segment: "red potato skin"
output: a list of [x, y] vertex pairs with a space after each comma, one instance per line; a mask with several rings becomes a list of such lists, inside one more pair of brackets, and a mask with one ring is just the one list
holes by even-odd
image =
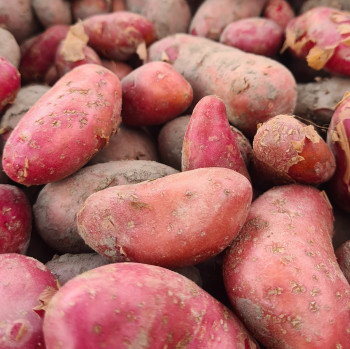
[[221, 35], [219, 41], [226, 45], [234, 47], [246, 52], [272, 57], [277, 54], [282, 45], [284, 37], [284, 30], [278, 24], [271, 20], [264, 18], [254, 17], [238, 20], [227, 25]]
[[337, 258], [337, 261], [345, 277], [349, 283], [350, 285], [350, 240], [347, 240], [342, 244], [335, 250], [335, 254]]
[[304, 124], [289, 115], [279, 115], [270, 119], [259, 127], [253, 141], [253, 161], [256, 172], [261, 181], [265, 181], [276, 185], [296, 182], [315, 185], [323, 183], [329, 180], [334, 173], [336, 165], [334, 156], [331, 150], [327, 144], [316, 131], [313, 126]]
[[194, 94], [194, 104], [206, 95], [216, 95], [223, 99], [227, 109], [227, 113], [230, 123], [242, 131], [248, 138], [252, 138], [256, 132], [257, 124], [279, 114], [292, 114], [296, 104], [297, 91], [295, 79], [288, 69], [279, 63], [269, 58], [246, 53], [239, 50], [207, 39], [184, 34], [177, 34], [158, 41], [150, 46], [148, 60], [153, 61], [168, 61], [191, 84]]
[[156, 39], [155, 34], [154, 25], [149, 20], [142, 16], [128, 11], [118, 11], [113, 13], [91, 16], [83, 21], [85, 32], [89, 37], [88, 44], [100, 54], [106, 58], [112, 59], [118, 61], [124, 61], [130, 58], [136, 54], [139, 47], [143, 45], [148, 46]]
[[328, 193], [332, 201], [343, 210], [350, 212], [350, 116], [348, 111], [350, 106], [350, 95], [346, 93], [344, 97], [338, 105], [332, 117], [331, 122], [328, 128], [327, 137], [327, 142], [335, 157], [336, 161], [336, 169], [334, 175], [328, 184]]
[[190, 24], [189, 33], [196, 36], [206, 37], [213, 40], [218, 40], [224, 28], [230, 23], [243, 18], [259, 16], [267, 0], [240, 1], [242, 0], [205, 0], [200, 6], [195, 13]]
[[50, 303], [45, 318], [43, 328], [47, 349], [58, 348], [62, 343], [62, 348], [95, 349], [103, 343], [104, 347], [110, 349], [118, 349], [127, 346], [131, 348], [177, 348], [196, 349], [200, 348], [221, 349], [259, 349], [258, 345], [230, 310], [184, 276], [161, 267], [136, 263], [120, 263], [106, 265], [89, 271], [69, 281], [55, 294]]
[[[238, 233], [244, 222], [248, 212], [252, 196], [252, 189], [249, 181], [243, 176], [235, 171], [223, 168], [203, 168], [170, 175], [153, 181], [130, 185], [108, 188], [92, 195], [87, 199], [77, 216], [78, 231], [88, 245], [100, 254], [113, 261], [118, 254], [124, 255], [127, 261], [132, 261], [169, 267], [177, 267], [196, 264], [217, 254], [227, 247]], [[193, 216], [197, 222], [191, 224]]]
[[25, 254], [29, 244], [32, 226], [32, 216], [31, 207], [27, 198], [23, 191], [13, 185], [0, 184], [0, 253], [14, 253]]
[[221, 99], [215, 96], [205, 96], [197, 104], [194, 109], [187, 128], [183, 143], [182, 152], [182, 171], [192, 170], [197, 168], [214, 167], [222, 167], [231, 169], [240, 173], [250, 180], [250, 177], [241, 154], [236, 133], [232, 132], [227, 116], [225, 104]]
[[332, 348], [349, 348], [350, 338], [350, 287], [337, 263], [332, 244], [331, 237], [333, 233], [333, 216], [331, 207], [322, 192], [312, 187], [292, 184], [273, 188], [267, 191], [254, 201], [245, 224], [240, 233], [229, 249], [223, 263], [223, 273], [226, 290], [235, 311], [258, 341], [265, 346], [272, 349], [301, 348], [315, 349]]
[[54, 25], [46, 30], [29, 43], [27, 48], [24, 49], [19, 68], [22, 80], [25, 83], [37, 81], [44, 81], [45, 75], [49, 69], [54, 63], [56, 51], [60, 41], [64, 39], [68, 33], [69, 27], [68, 25]]
[[104, 67], [92, 64], [85, 64], [74, 69], [63, 77], [46, 93], [38, 100], [22, 118], [6, 142], [3, 155], [3, 167], [5, 172], [13, 180], [26, 186], [44, 184], [65, 178], [79, 169], [89, 161], [92, 156], [106, 145], [111, 135], [115, 133], [120, 123], [121, 97], [121, 85], [119, 79], [111, 72]]
[[0, 113], [5, 109], [8, 104], [13, 103], [15, 100], [16, 95], [20, 88], [21, 84], [21, 78], [19, 73], [15, 66], [14, 66], [8, 61], [0, 56]]
[[111, 60], [107, 60], [103, 59], [102, 61], [102, 65], [106, 68], [110, 70], [116, 74], [120, 80], [121, 80], [130, 73], [133, 69], [131, 66], [126, 63], [122, 62], [116, 62]]
[[191, 86], [182, 75], [175, 70], [170, 64], [163, 62], [149, 62], [131, 72], [121, 81], [123, 94], [122, 118], [124, 124], [131, 126], [145, 126], [162, 124], [178, 116], [183, 112], [191, 105], [193, 98], [193, 91]]
[[45, 346], [42, 329], [43, 322], [42, 311], [33, 311], [33, 309], [41, 305], [41, 294], [46, 290], [57, 290], [57, 284], [55, 278], [47, 268], [40, 262], [33, 258], [14, 253], [5, 253], [0, 255], [0, 292], [1, 296], [0, 303], [0, 345], [1, 349], [34, 349], [45, 348]]
[[349, 44], [350, 40], [350, 12], [337, 10], [337, 9], [325, 7], [316, 7], [303, 14], [298, 16], [289, 22], [286, 28], [286, 40], [284, 45], [284, 49], [289, 48], [296, 57], [307, 60], [308, 65], [315, 70], [319, 70], [323, 69], [333, 74], [339, 75], [350, 76], [350, 65], [348, 59], [350, 52], [350, 48]]
[[263, 12], [264, 17], [273, 21], [277, 24], [283, 29], [285, 29], [288, 23], [294, 18], [295, 18], [295, 13], [293, 9], [289, 3], [285, 0], [268, 0]]

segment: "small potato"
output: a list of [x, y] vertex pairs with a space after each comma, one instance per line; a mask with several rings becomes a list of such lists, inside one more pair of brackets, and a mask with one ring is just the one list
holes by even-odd
[[[284, 30], [289, 22], [291, 20], [295, 17], [295, 13], [288, 1], [284, 0], [268, 0], [263, 12], [264, 17], [273, 21], [277, 24]], [[321, 0], [317, 0], [318, 2]]]
[[126, 125], [135, 126], [145, 126], [161, 124], [180, 115], [183, 112], [191, 105], [193, 97], [193, 91], [191, 86], [182, 75], [175, 70], [170, 64], [163, 62], [149, 62], [134, 70], [122, 80], [123, 99], [122, 114], [123, 121]]
[[111, 1], [109, 0], [72, 0], [71, 3], [71, 8], [74, 20], [76, 21], [85, 19], [92, 16], [97, 15], [104, 14], [110, 12], [110, 5]]
[[72, 23], [71, 5], [69, 1], [65, 0], [49, 0], [51, 1], [43, 0], [32, 0], [32, 6], [36, 15], [43, 26], [47, 28], [53, 25], [62, 24], [68, 25]]
[[18, 68], [21, 56], [20, 48], [15, 38], [11, 32], [5, 29], [0, 27], [0, 43], [1, 41], [0, 50], [0, 57], [4, 58], [17, 68]]
[[108, 188], [93, 194], [87, 199], [77, 216], [78, 231], [88, 245], [100, 254], [113, 261], [118, 259], [121, 254], [126, 260], [169, 267], [177, 267], [196, 264], [217, 254], [226, 248], [238, 233], [246, 218], [252, 197], [252, 189], [249, 181], [242, 175], [235, 171], [225, 168], [214, 167], [212, 168], [202, 168], [178, 173], [151, 181]]

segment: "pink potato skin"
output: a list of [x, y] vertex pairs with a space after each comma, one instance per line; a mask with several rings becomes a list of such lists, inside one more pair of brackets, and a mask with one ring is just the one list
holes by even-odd
[[227, 292], [234, 309], [259, 342], [270, 349], [302, 348], [314, 349], [333, 348], [349, 348], [350, 338], [350, 313], [349, 309], [350, 287], [337, 263], [331, 240], [333, 233], [333, 216], [332, 209], [323, 192], [309, 186], [292, 184], [273, 188], [265, 192], [253, 202], [248, 218], [237, 239], [233, 242], [224, 259], [223, 268], [224, 281]]
[[106, 68], [110, 70], [116, 74], [120, 80], [121, 80], [133, 70], [133, 68], [129, 65], [127, 63], [121, 62], [117, 62], [112, 60], [108, 60], [102, 59], [102, 65]]
[[51, 1], [43, 0], [32, 0], [32, 6], [37, 17], [42, 25], [46, 28], [51, 27], [49, 26], [61, 24], [70, 25], [72, 21], [71, 6], [70, 2], [66, 0], [49, 0]]
[[250, 177], [241, 154], [238, 143], [237, 134], [231, 130], [227, 117], [226, 108], [224, 102], [219, 98], [215, 96], [205, 96], [196, 105], [191, 116], [183, 142], [182, 153], [182, 171], [192, 170], [197, 168], [214, 167], [222, 167], [231, 169], [240, 173], [250, 180]]
[[337, 258], [337, 261], [344, 275], [349, 283], [350, 285], [350, 240], [347, 240], [342, 244], [335, 250], [335, 254]]
[[194, 94], [194, 104], [207, 95], [216, 95], [223, 99], [227, 109], [227, 113], [230, 123], [242, 131], [247, 137], [252, 138], [256, 132], [257, 124], [279, 114], [291, 114], [295, 108], [297, 95], [297, 89], [295, 79], [288, 69], [279, 63], [267, 57], [250, 54], [234, 48], [207, 39], [184, 34], [177, 34], [158, 41], [150, 46], [148, 60], [153, 61], [168, 61], [191, 84]]
[[285, 29], [288, 23], [295, 17], [295, 13], [293, 9], [289, 3], [285, 0], [268, 0], [263, 12], [263, 16], [266, 18], [271, 20], [278, 24], [282, 29]]
[[136, 54], [138, 48], [142, 45], [149, 46], [155, 39], [155, 33], [154, 26], [151, 21], [140, 15], [126, 11], [118, 11], [113, 13], [97, 15], [86, 18], [83, 22], [85, 31], [89, 38], [88, 44], [100, 54], [106, 58], [112, 59], [118, 61], [124, 61]]
[[23, 50], [19, 68], [21, 75], [22, 81], [26, 83], [37, 81], [44, 81], [45, 75], [49, 69], [54, 63], [56, 51], [60, 41], [64, 39], [68, 33], [69, 27], [68, 25], [54, 25], [47, 29], [30, 42], [28, 44]]
[[294, 55], [302, 59], [306, 59], [310, 67], [316, 70], [324, 69], [332, 74], [350, 76], [350, 64], [348, 58], [350, 54], [350, 48], [349, 44], [350, 40], [350, 12], [337, 10], [337, 9], [325, 7], [316, 7], [296, 17], [287, 24], [286, 31], [286, 40], [283, 48], [289, 48]]
[[111, 72], [104, 67], [93, 64], [85, 64], [74, 69], [63, 77], [46, 93], [38, 100], [22, 118], [6, 142], [3, 155], [3, 168], [7, 175], [16, 182], [29, 186], [33, 185], [44, 184], [62, 179], [75, 172], [89, 161], [92, 156], [106, 145], [111, 135], [115, 133], [120, 121], [121, 97], [121, 85], [119, 79]]
[[338, 206], [343, 210], [350, 212], [350, 117], [349, 113], [350, 101], [350, 95], [347, 93], [337, 107], [332, 117], [327, 134], [327, 142], [335, 157], [336, 161], [336, 169], [334, 175], [328, 184], [328, 193], [332, 202]]
[[21, 84], [21, 80], [20, 75], [18, 71], [15, 66], [14, 66], [8, 61], [0, 56], [0, 82], [1, 80], [0, 87], [0, 114], [4, 110], [7, 105], [14, 102], [17, 93], [20, 88]]
[[0, 184], [0, 253], [17, 253], [22, 254], [26, 253], [29, 243], [32, 226], [32, 216], [31, 207], [26, 196], [22, 190], [13, 185]]
[[133, 348], [177, 348], [196, 349], [200, 348], [221, 349], [259, 349], [257, 344], [233, 313], [226, 307], [190, 280], [179, 274], [161, 267], [136, 263], [118, 263], [102, 266], [84, 273], [67, 282], [55, 295], [49, 305], [45, 318], [43, 328], [47, 349], [61, 348], [95, 349], [103, 345], [106, 349]]
[[255, 17], [248, 18], [235, 21], [226, 26], [220, 37], [220, 42], [226, 45], [234, 47], [246, 52], [272, 57], [277, 54], [282, 45], [284, 37], [284, 31], [278, 24], [271, 20], [265, 18]]
[[32, 311], [41, 305], [41, 294], [46, 290], [57, 290], [57, 285], [56, 280], [49, 270], [40, 262], [33, 258], [14, 253], [5, 253], [0, 255], [0, 277], [1, 281], [0, 286], [0, 345], [1, 349], [45, 349], [45, 346], [42, 329], [43, 321], [42, 311]]
[[189, 33], [193, 35], [204, 37], [214, 40], [218, 40], [224, 28], [230, 23], [243, 18], [259, 16], [267, 0], [252, 0], [248, 1], [234, 0], [205, 0], [200, 6], [195, 13], [190, 24]]
[[217, 254], [229, 245], [232, 240], [238, 233], [244, 222], [248, 212], [252, 196], [252, 189], [249, 181], [242, 175], [232, 170], [224, 168], [203, 168], [190, 171], [182, 172], [151, 181], [132, 185], [126, 185], [107, 189], [91, 195], [85, 202], [77, 217], [78, 232], [89, 246], [99, 253], [112, 261], [121, 254], [125, 256], [126, 260], [169, 267], [177, 267], [196, 264]]
[[274, 185], [299, 182], [300, 183], [314, 185], [320, 184], [326, 182], [333, 176], [336, 166], [334, 156], [330, 148], [317, 132], [312, 125], [307, 125], [299, 121], [292, 116], [288, 115], [277, 115], [260, 125], [254, 137], [253, 144], [253, 161], [254, 167], [260, 182], [270, 183]]
[[193, 98], [193, 91], [191, 86], [182, 75], [175, 70], [169, 63], [155, 61], [147, 63], [129, 73], [121, 82], [123, 94], [123, 104], [121, 113], [124, 124], [131, 126], [145, 126], [161, 124], [178, 116], [183, 112], [191, 105]]

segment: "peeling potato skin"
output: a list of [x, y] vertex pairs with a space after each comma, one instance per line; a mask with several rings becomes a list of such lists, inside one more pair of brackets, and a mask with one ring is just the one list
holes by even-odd
[[138, 263], [117, 263], [103, 266], [84, 273], [67, 282], [53, 297], [46, 312], [43, 329], [47, 349], [69, 348], [82, 349], [95, 349], [101, 347], [112, 349], [129, 348], [177, 348], [196, 349], [200, 348], [215, 349], [258, 349], [259, 347], [234, 314], [226, 307], [187, 278], [175, 272], [157, 266]]
[[347, 93], [337, 107], [334, 113], [329, 126], [327, 134], [327, 142], [329, 146], [334, 154], [336, 161], [336, 170], [334, 175], [330, 181], [328, 187], [328, 192], [331, 200], [340, 208], [350, 213], [350, 117], [349, 113], [350, 101], [350, 95]]
[[234, 309], [257, 340], [267, 347], [273, 349], [306, 348], [310, 349], [335, 348], [349, 348], [350, 338], [350, 287], [337, 263], [331, 240], [333, 225], [332, 209], [320, 191], [310, 186], [293, 184], [273, 188], [267, 191], [254, 201], [244, 227], [229, 249], [224, 259], [223, 272], [226, 290]]
[[57, 290], [57, 284], [54, 277], [44, 264], [33, 258], [14, 253], [5, 253], [0, 255], [0, 292], [1, 296], [0, 311], [0, 347], [3, 349], [34, 349], [45, 348], [42, 328], [43, 322], [42, 314], [33, 311], [33, 308], [41, 305], [40, 296], [45, 289], [49, 288], [53, 290]]
[[76, 171], [89, 161], [92, 156], [107, 144], [111, 135], [115, 133], [120, 122], [121, 98], [121, 85], [119, 79], [111, 72], [104, 67], [92, 64], [87, 64], [78, 67], [69, 72], [38, 100], [22, 118], [15, 129], [11, 134], [5, 145], [3, 155], [3, 168], [7, 175], [16, 182], [29, 186], [43, 184], [63, 179]]
[[296, 104], [297, 92], [296, 82], [291, 72], [281, 64], [269, 58], [243, 52], [237, 49], [207, 39], [185, 34], [177, 34], [159, 40], [150, 46], [148, 60], [153, 61], [163, 60], [172, 64], [177, 71], [181, 73], [192, 86], [194, 94], [193, 104], [198, 102], [202, 98], [208, 95], [217, 95], [226, 103], [228, 118], [231, 124], [241, 130], [248, 138], [252, 138], [256, 132], [257, 124], [263, 122], [276, 115], [293, 113]]
[[290, 115], [278, 115], [260, 125], [254, 138], [253, 143], [253, 156], [254, 172], [259, 178], [259, 182], [264, 182], [274, 185], [299, 182], [298, 183], [315, 185], [323, 183], [329, 180], [335, 172], [335, 159], [332, 152], [327, 144], [316, 131], [313, 126], [304, 124], [299, 121]]
[[127, 185], [106, 189], [91, 195], [85, 202], [77, 217], [78, 232], [89, 246], [99, 253], [112, 261], [121, 254], [125, 256], [126, 260], [169, 267], [177, 267], [196, 264], [217, 254], [224, 250], [238, 233], [242, 226], [248, 213], [252, 196], [252, 189], [249, 181], [242, 175], [235, 171], [224, 168], [215, 167], [198, 169], [178, 173], [154, 180], [137, 184]]

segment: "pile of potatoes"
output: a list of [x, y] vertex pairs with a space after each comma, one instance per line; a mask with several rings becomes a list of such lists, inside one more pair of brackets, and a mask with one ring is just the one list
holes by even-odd
[[0, 0], [0, 349], [99, 349], [182, 349], [291, 349], [350, 349], [350, 58], [350, 6], [347, 0], [49, 0]]

